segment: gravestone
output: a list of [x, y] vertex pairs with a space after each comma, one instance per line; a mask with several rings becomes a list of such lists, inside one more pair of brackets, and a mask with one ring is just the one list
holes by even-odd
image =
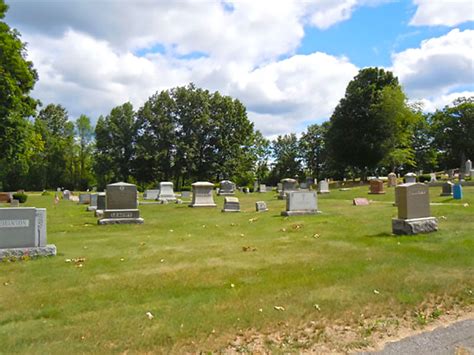
[[408, 173], [404, 176], [405, 178], [405, 183], [416, 183], [416, 174], [412, 173]]
[[448, 172], [448, 177], [449, 179], [453, 179], [454, 177], [454, 169], [449, 169]]
[[0, 203], [9, 203], [11, 201], [11, 197], [10, 193], [4, 192], [0, 192]]
[[79, 204], [90, 204], [91, 196], [91, 194], [87, 193], [85, 194], [80, 194], [79, 197]]
[[266, 203], [263, 201], [257, 201], [255, 205], [256, 209], [256, 212], [263, 212], [268, 211], [268, 209]]
[[301, 182], [300, 187], [300, 189], [308, 189], [308, 184], [305, 182]]
[[378, 179], [373, 179], [369, 181], [370, 187], [369, 195], [370, 194], [385, 194], [383, 181]]
[[318, 193], [321, 194], [330, 193], [329, 189], [329, 185], [327, 180], [320, 180], [318, 184]]
[[11, 206], [9, 207], [19, 207], [20, 203], [20, 201], [16, 199], [12, 199], [11, 202]]
[[468, 159], [465, 164], [465, 175], [470, 175], [472, 168], [472, 162]]
[[224, 200], [224, 206], [222, 210], [222, 212], [240, 212], [240, 206], [239, 199], [236, 197], [225, 197]]
[[259, 187], [259, 185], [258, 181], [254, 181], [253, 186], [253, 192], [257, 192]]
[[98, 193], [97, 194], [97, 207], [95, 211], [95, 216], [98, 217], [102, 217], [103, 215], [103, 211], [105, 210], [106, 202], [106, 193], [104, 192], [100, 192]]
[[474, 170], [471, 170], [470, 173], [471, 181], [473, 181], [474, 179]]
[[144, 191], [143, 198], [146, 200], [157, 200], [160, 192], [160, 190], [156, 189], [149, 189]]
[[267, 188], [265, 184], [260, 184], [259, 187], [259, 192], [261, 193], [265, 193], [267, 190]]
[[143, 218], [140, 218], [140, 211], [138, 210], [137, 193], [136, 185], [122, 182], [117, 182], [119, 183], [108, 184], [106, 188], [106, 203], [102, 218], [98, 220], [98, 225], [117, 224], [140, 224], [144, 223]]
[[281, 212], [281, 216], [307, 215], [313, 215], [318, 213], [317, 204], [317, 193], [314, 191], [292, 191], [288, 193], [286, 201], [286, 210]]
[[207, 182], [196, 182], [192, 184], [193, 192], [193, 196], [192, 201], [189, 207], [216, 207], [213, 198], [213, 192], [214, 184]]
[[453, 183], [449, 181], [448, 181], [442, 185], [442, 191], [440, 195], [441, 196], [452, 196], [453, 192]]
[[369, 205], [369, 203], [368, 199], [364, 198], [354, 198], [353, 201], [353, 205], [356, 206], [364, 206]]
[[47, 245], [46, 224], [46, 209], [42, 208], [36, 208], [28, 207], [26, 208], [0, 208], [0, 260], [9, 257], [17, 257], [28, 256], [30, 257], [56, 255], [56, 246], [51, 244]]
[[218, 195], [223, 196], [230, 196], [235, 195], [235, 184], [232, 182], [228, 180], [222, 180], [220, 183], [220, 188], [218, 194]]
[[64, 190], [63, 193], [63, 199], [66, 200], [70, 200], [71, 192], [68, 190]]
[[174, 201], [176, 200], [176, 196], [173, 189], [173, 183], [171, 182], [160, 182], [159, 187], [159, 191], [158, 200], [163, 201], [161, 200]]
[[437, 181], [436, 174], [434, 173], [430, 173], [430, 183], [433, 183]]
[[430, 216], [429, 193], [429, 189], [427, 185], [419, 183], [405, 183], [396, 187], [398, 195], [398, 218], [392, 220], [392, 232], [395, 234], [413, 234], [433, 232], [438, 230], [437, 219]]
[[94, 193], [90, 195], [90, 205], [85, 209], [88, 211], [96, 211], [97, 209], [97, 204], [98, 194], [96, 193]]
[[190, 199], [191, 197], [191, 192], [189, 191], [182, 191], [181, 194], [181, 198], [184, 199]]
[[460, 183], [453, 185], [453, 199], [460, 200], [464, 197], [463, 196], [462, 185]]
[[277, 192], [280, 193], [282, 191], [283, 185], [282, 183], [277, 183]]
[[297, 190], [297, 181], [294, 179], [288, 178], [286, 178], [281, 180], [282, 188], [282, 190], [281, 190], [278, 198], [281, 199], [286, 199], [288, 193]]

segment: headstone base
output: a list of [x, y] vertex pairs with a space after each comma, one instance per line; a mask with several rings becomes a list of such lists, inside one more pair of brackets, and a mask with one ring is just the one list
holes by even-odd
[[21, 258], [25, 256], [32, 258], [44, 256], [55, 256], [57, 253], [56, 245], [52, 244], [48, 244], [48, 245], [41, 247], [16, 248], [0, 249], [0, 260], [4, 259], [13, 258]]
[[281, 212], [281, 216], [293, 216], [310, 215], [314, 215], [322, 213], [320, 212], [322, 211], [312, 210], [310, 211], [306, 210], [304, 211], [283, 211]]
[[453, 196], [453, 194], [451, 193], [441, 193], [440, 196]]
[[102, 218], [104, 213], [104, 211], [102, 210], [95, 210], [95, 217], [97, 217]]
[[187, 206], [192, 207], [215, 207], [218, 205], [214, 204], [190, 204]]
[[331, 192], [329, 191], [318, 191], [318, 194], [328, 194]]
[[88, 206], [86, 209], [86, 211], [95, 211], [97, 210], [97, 206]]
[[438, 223], [436, 217], [426, 217], [428, 218], [404, 219], [392, 219], [392, 230], [393, 234], [400, 235], [412, 235], [422, 233], [427, 233], [434, 232], [438, 230]]
[[98, 225], [102, 225], [119, 224], [143, 224], [145, 219], [141, 218], [103, 218], [98, 220]]

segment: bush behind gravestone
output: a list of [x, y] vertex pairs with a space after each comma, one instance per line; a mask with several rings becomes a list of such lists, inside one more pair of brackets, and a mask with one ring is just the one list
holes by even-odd
[[14, 193], [13, 195], [13, 199], [19, 200], [19, 203], [25, 203], [27, 200], [28, 196], [24, 193]]
[[185, 185], [181, 187], [180, 191], [192, 191], [192, 187], [188, 185]]
[[426, 182], [430, 182], [431, 178], [432, 177], [428, 174], [423, 174], [418, 177], [419, 182], [422, 183]]

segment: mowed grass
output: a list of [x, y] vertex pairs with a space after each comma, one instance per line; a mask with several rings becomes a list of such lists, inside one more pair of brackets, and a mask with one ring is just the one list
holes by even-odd
[[[242, 213], [221, 213], [224, 198], [216, 197], [218, 208], [189, 208], [187, 204], [141, 205], [140, 210], [146, 224], [98, 226], [96, 218], [81, 205], [65, 200], [54, 206], [52, 196], [30, 195], [26, 206], [46, 207], [48, 212], [48, 242], [57, 245], [58, 256], [27, 261], [0, 263], [0, 353], [77, 353], [214, 351], [225, 348], [237, 333], [251, 328], [258, 332], [267, 333], [276, 330], [283, 324], [296, 327], [306, 321], [349, 322], [362, 311], [375, 319], [389, 315], [402, 315], [415, 310], [430, 298], [453, 300], [462, 307], [472, 305], [474, 285], [474, 187], [464, 188], [464, 200], [458, 201], [439, 196], [441, 187], [430, 188], [431, 201], [444, 204], [431, 206], [432, 215], [439, 218], [439, 232], [425, 235], [395, 237], [391, 235], [391, 219], [398, 213], [393, 205], [393, 188], [384, 195], [367, 195], [367, 185], [346, 191], [332, 190], [330, 195], [318, 195], [320, 215], [284, 218], [280, 216], [286, 201], [277, 200], [275, 193], [239, 195]], [[353, 197], [366, 197], [374, 201], [369, 206], [351, 206]], [[254, 205], [257, 200], [267, 201], [270, 212], [256, 214]], [[65, 259], [86, 258], [82, 267]], [[146, 312], [152, 312], [154, 319], [148, 319]], [[275, 306], [284, 307], [284, 311], [275, 310]]]

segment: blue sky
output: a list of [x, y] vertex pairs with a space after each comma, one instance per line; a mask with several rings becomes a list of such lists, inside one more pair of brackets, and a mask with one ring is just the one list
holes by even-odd
[[163, 0], [121, 1], [99, 0], [95, 1], [7, 0], [10, 7], [6, 20], [9, 25], [18, 29], [28, 44], [28, 54], [40, 76], [33, 94], [44, 103], [59, 103], [66, 107], [72, 119], [84, 113], [94, 120], [100, 115], [107, 115], [113, 107], [129, 101], [137, 108], [155, 92], [193, 82], [198, 86], [238, 98], [247, 108], [249, 117], [266, 136], [303, 131], [307, 124], [327, 120], [342, 96], [348, 83], [361, 68], [372, 66], [383, 67], [397, 75], [410, 100], [422, 102], [427, 112], [451, 103], [457, 96], [474, 96], [474, 0], [316, 0], [312, 1], [184, 0], [173, 2]]

